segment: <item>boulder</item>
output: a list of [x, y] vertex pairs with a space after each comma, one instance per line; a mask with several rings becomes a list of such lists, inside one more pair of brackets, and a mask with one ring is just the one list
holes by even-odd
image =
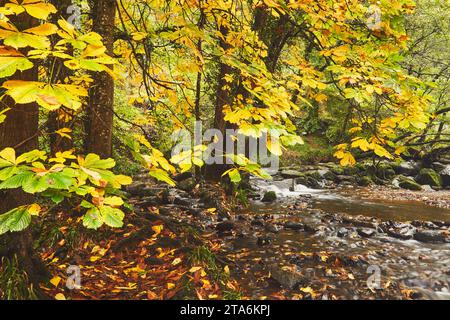
[[444, 164], [439, 162], [433, 162], [431, 165], [432, 169], [436, 171], [436, 172], [440, 172], [447, 168], [447, 165]]
[[421, 170], [420, 171], [418, 175], [417, 175], [415, 179], [419, 184], [424, 185], [429, 185], [432, 187], [438, 187], [438, 188], [442, 187], [442, 180], [439, 174], [436, 173], [433, 169], [425, 168]]
[[442, 232], [435, 230], [421, 230], [417, 232], [416, 232], [414, 236], [414, 239], [421, 242], [430, 243], [441, 243], [446, 241], [446, 237]]
[[445, 187], [449, 187], [450, 185], [450, 165], [446, 165], [446, 167], [442, 170], [440, 172], [440, 176], [442, 181], [442, 185]]
[[387, 179], [389, 180], [393, 178], [396, 174], [395, 170], [394, 170], [390, 164], [386, 163], [381, 163], [377, 168], [376, 173], [379, 178], [383, 179]]
[[177, 184], [177, 187], [182, 190], [187, 192], [191, 192], [195, 187], [197, 184], [196, 180], [193, 178], [188, 178], [181, 181]]
[[369, 228], [358, 228], [357, 230], [358, 234], [362, 237], [369, 238], [375, 235], [376, 233], [377, 232], [373, 229]]
[[321, 185], [317, 179], [312, 176], [308, 176], [304, 175], [301, 177], [299, 177], [295, 179], [295, 184], [300, 184], [306, 186], [310, 188], [316, 189], [320, 189], [321, 187]]
[[416, 162], [412, 161], [408, 161], [406, 162], [401, 162], [400, 164], [396, 165], [393, 166], [393, 168], [397, 174], [408, 175], [410, 176], [418, 174], [418, 173], [420, 170], [420, 165]]
[[287, 179], [301, 177], [305, 175], [301, 172], [296, 170], [282, 170], [280, 174], [282, 177]]
[[422, 190], [422, 187], [412, 179], [402, 176], [399, 177], [399, 182], [398, 184], [401, 188], [409, 190], [418, 191]]
[[276, 193], [273, 191], [267, 191], [264, 195], [261, 201], [264, 202], [268, 203], [276, 201], [277, 197]]
[[358, 177], [356, 181], [359, 186], [368, 186], [372, 184], [373, 183], [372, 179], [368, 176], [361, 176], [363, 177]]

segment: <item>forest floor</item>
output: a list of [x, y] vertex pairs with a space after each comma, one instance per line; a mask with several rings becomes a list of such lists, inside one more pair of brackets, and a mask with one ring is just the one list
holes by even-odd
[[[396, 281], [387, 280], [382, 283], [383, 291], [367, 288], [367, 266], [377, 247], [368, 248], [366, 253], [351, 254], [344, 250], [325, 250], [327, 241], [308, 244], [308, 248], [299, 248], [289, 233], [278, 234], [282, 230], [302, 231], [306, 234], [325, 233], [331, 230], [354, 229], [356, 240], [349, 236], [348, 245], [367, 247], [367, 238], [373, 237], [372, 226], [378, 222], [373, 219], [338, 216], [310, 209], [307, 197], [286, 206], [280, 214], [267, 213], [256, 216], [248, 214], [227, 197], [219, 185], [198, 185], [189, 195], [178, 189], [172, 195], [160, 190], [157, 186], [150, 186], [156, 196], [133, 196], [129, 201], [135, 209], [127, 215], [125, 227], [112, 231], [104, 230], [95, 236], [81, 232], [74, 241], [68, 231], [68, 225], [78, 223], [77, 218], [67, 217], [67, 225], [57, 226], [61, 236], [41, 254], [53, 277], [49, 283], [42, 284], [42, 288], [49, 296], [58, 299], [194, 299], [350, 299], [356, 297], [366, 299], [400, 299], [421, 298], [420, 293], [402, 285]], [[376, 189], [374, 194], [385, 199], [420, 199], [432, 206], [449, 206], [448, 192], [424, 193], [413, 193], [396, 190]], [[69, 266], [78, 266], [81, 270], [81, 288], [68, 289], [66, 283], [69, 276], [67, 272]], [[394, 243], [388, 247], [380, 242], [372, 242], [386, 250], [397, 250]], [[310, 238], [302, 236], [302, 245], [310, 242]], [[302, 218], [292, 218], [298, 211], [302, 211]], [[442, 225], [446, 229], [448, 234], [449, 225]], [[297, 272], [300, 264], [303, 271]]]

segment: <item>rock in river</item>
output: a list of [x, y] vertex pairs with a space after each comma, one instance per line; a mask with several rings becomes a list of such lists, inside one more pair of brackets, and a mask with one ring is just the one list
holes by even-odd
[[414, 234], [414, 239], [421, 242], [430, 243], [439, 243], [446, 242], [447, 238], [442, 232], [435, 230], [421, 230]]

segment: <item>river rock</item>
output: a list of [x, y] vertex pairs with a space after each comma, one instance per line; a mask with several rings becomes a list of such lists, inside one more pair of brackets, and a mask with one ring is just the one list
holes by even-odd
[[446, 166], [442, 171], [441, 169], [440, 174], [442, 181], [442, 183], [444, 187], [449, 187], [450, 185], [450, 165], [446, 165]]
[[395, 171], [390, 164], [386, 163], [382, 163], [377, 167], [376, 172], [377, 176], [382, 179], [386, 179], [388, 180], [392, 179], [395, 175], [396, 173]]
[[442, 232], [435, 230], [420, 230], [414, 234], [414, 239], [421, 242], [430, 243], [441, 243], [446, 241], [446, 237]]
[[442, 185], [442, 180], [439, 174], [436, 173], [433, 169], [425, 168], [421, 170], [420, 170], [419, 174], [416, 176], [415, 181], [423, 185], [429, 185], [432, 187], [441, 187]]
[[350, 232], [347, 228], [346, 228], [343, 227], [338, 230], [337, 235], [338, 237], [343, 238], [348, 236]]
[[271, 244], [273, 240], [272, 237], [268, 236], [262, 236], [258, 237], [257, 241], [257, 245], [259, 246], [263, 246]]
[[305, 175], [301, 172], [296, 170], [284, 170], [280, 173], [282, 177], [287, 179], [301, 177]]
[[390, 236], [397, 239], [406, 240], [412, 239], [414, 235], [416, 232], [416, 228], [408, 224], [396, 223], [395, 225], [389, 226], [384, 229], [384, 233], [385, 232]]
[[292, 222], [288, 222], [284, 224], [284, 226], [286, 229], [297, 230], [304, 230], [305, 226], [303, 225], [305, 224]]
[[409, 190], [418, 191], [422, 190], [422, 187], [412, 179], [403, 176], [399, 176], [398, 179], [399, 182], [398, 183], [399, 187]]
[[293, 265], [281, 266], [275, 264], [268, 267], [272, 278], [278, 282], [281, 286], [287, 289], [291, 290], [301, 284], [306, 280], [303, 274], [299, 271], [297, 266]]
[[358, 228], [357, 230], [358, 234], [362, 237], [369, 238], [375, 235], [376, 233], [377, 232], [373, 229], [369, 228]]
[[268, 203], [276, 201], [277, 197], [276, 193], [273, 191], [267, 191], [264, 195], [261, 201], [264, 202]]
[[359, 186], [368, 186], [372, 184], [373, 183], [372, 179], [368, 176], [361, 176], [363, 177], [358, 177], [356, 181]]
[[408, 161], [406, 162], [402, 162], [398, 165], [394, 165], [393, 168], [397, 174], [400, 174], [410, 176], [417, 175], [420, 170], [420, 165], [416, 162], [412, 161]]
[[439, 162], [433, 162], [431, 165], [432, 169], [439, 173], [445, 169], [446, 169], [447, 165], [444, 164]]
[[277, 226], [273, 224], [269, 223], [266, 223], [264, 227], [266, 231], [273, 233], [278, 233], [280, 230], [281, 229]]

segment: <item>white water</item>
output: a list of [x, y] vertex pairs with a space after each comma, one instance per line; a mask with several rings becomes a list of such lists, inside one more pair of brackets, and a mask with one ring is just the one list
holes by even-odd
[[252, 181], [252, 185], [257, 188], [262, 195], [266, 192], [271, 191], [275, 192], [278, 198], [294, 198], [303, 195], [310, 195], [315, 198], [326, 199], [331, 199], [344, 198], [338, 195], [330, 194], [328, 190], [320, 189], [313, 189], [301, 184], [296, 184], [294, 187], [294, 179], [274, 180], [270, 181], [261, 179], [253, 178]]

